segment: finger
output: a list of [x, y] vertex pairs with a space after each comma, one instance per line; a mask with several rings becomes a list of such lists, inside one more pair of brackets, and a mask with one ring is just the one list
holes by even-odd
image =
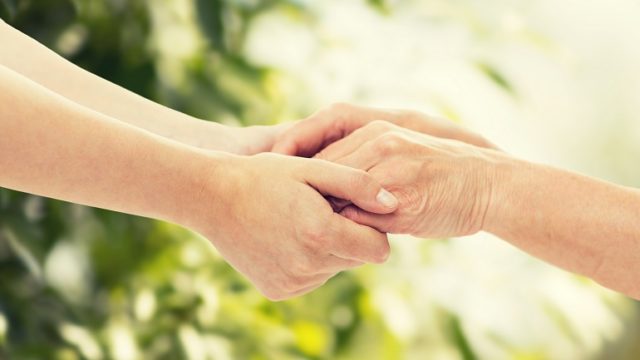
[[345, 127], [341, 125], [343, 122], [331, 117], [312, 116], [295, 124], [278, 138], [274, 144], [272, 151], [281, 154], [307, 157], [311, 157], [327, 145], [332, 143], [342, 138], [346, 135], [346, 131]]
[[362, 146], [366, 143], [384, 133], [392, 129], [393, 125], [385, 121], [377, 120], [365, 126], [354, 131], [353, 133], [341, 140], [333, 143], [322, 150], [315, 157], [317, 158], [334, 162], [338, 159], [342, 158], [357, 151]]
[[334, 214], [334, 228], [332, 232], [332, 240], [330, 253], [338, 257], [368, 263], [381, 263], [385, 262], [389, 255], [390, 250], [387, 235], [369, 227], [354, 222], [338, 214]]
[[386, 160], [379, 153], [378, 144], [375, 140], [370, 140], [352, 152], [344, 155], [344, 156], [331, 161], [352, 168], [368, 171], [382, 161]]
[[370, 227], [384, 233], [399, 233], [394, 230], [394, 215], [385, 215], [375, 214], [365, 211], [354, 206], [351, 205], [344, 208], [339, 214], [350, 220], [361, 225]]
[[391, 193], [383, 188], [372, 176], [361, 170], [359, 170], [321, 160], [308, 160], [312, 164], [305, 172], [303, 176], [303, 180], [313, 187], [323, 195], [328, 195], [351, 201], [361, 208], [374, 213], [384, 214], [393, 212], [397, 209], [398, 201]]
[[331, 196], [325, 196], [325, 199], [328, 201], [332, 208], [334, 212], [338, 213], [343, 210], [346, 206], [350, 205], [352, 203], [348, 200], [346, 200], [338, 198]]
[[341, 139], [377, 118], [384, 118], [390, 116], [389, 112], [376, 109], [347, 104], [342, 104], [338, 103], [317, 112], [306, 119], [297, 123], [290, 129], [279, 136], [274, 145], [272, 151], [283, 154], [310, 157], [314, 155], [329, 145]]
[[367, 141], [366, 135], [362, 129], [358, 129], [352, 134], [342, 139], [331, 144], [315, 155], [314, 158], [325, 160], [333, 162], [355, 151]]

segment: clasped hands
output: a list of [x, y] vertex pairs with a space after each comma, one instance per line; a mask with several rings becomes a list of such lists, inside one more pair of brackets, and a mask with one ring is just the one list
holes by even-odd
[[4, 45], [0, 65], [0, 135], [0, 182], [1, 187], [90, 206], [173, 222], [203, 234], [237, 270], [246, 275], [269, 299], [278, 300], [302, 294], [319, 286], [340, 271], [368, 263], [382, 263], [390, 253], [386, 233], [405, 233], [427, 238], [469, 235], [483, 229], [532, 255], [571, 272], [581, 274], [622, 293], [640, 300], [640, 255], [639, 246], [640, 190], [509, 156], [478, 135], [446, 122], [412, 111], [390, 111], [339, 104], [323, 110], [302, 121], [290, 124], [236, 128], [198, 119], [160, 106], [81, 70], [6, 24], [0, 27], [0, 41]]
[[209, 238], [227, 261], [251, 280], [260, 291], [271, 300], [281, 300], [306, 293], [320, 286], [337, 273], [367, 263], [383, 263], [391, 252], [386, 233], [399, 233], [425, 237], [443, 237], [468, 235], [482, 230], [488, 218], [493, 192], [492, 185], [503, 154], [483, 138], [446, 121], [407, 111], [389, 111], [339, 104], [323, 110], [289, 127], [275, 139], [272, 152], [245, 157], [229, 155], [212, 170], [211, 178], [218, 179], [215, 186], [204, 184], [202, 194], [219, 204], [200, 213], [208, 215], [189, 225]]

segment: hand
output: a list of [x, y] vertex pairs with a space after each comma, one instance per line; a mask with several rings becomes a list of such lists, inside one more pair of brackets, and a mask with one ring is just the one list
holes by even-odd
[[396, 196], [400, 203], [397, 211], [386, 215], [375, 214], [351, 205], [342, 209], [341, 214], [355, 222], [373, 227], [383, 232], [411, 234], [422, 237], [444, 237], [469, 235], [481, 230], [486, 212], [490, 204], [495, 173], [494, 169], [504, 155], [499, 152], [476, 147], [459, 141], [435, 138], [382, 121], [375, 121], [323, 150], [317, 157], [351, 167], [365, 170]]
[[284, 123], [282, 124], [263, 126], [252, 126], [236, 128], [230, 128], [232, 132], [232, 137], [234, 138], [237, 145], [237, 154], [246, 155], [253, 155], [264, 152], [270, 152], [278, 136], [290, 128], [294, 124], [288, 123]]
[[480, 135], [464, 129], [449, 121], [426, 115], [415, 111], [399, 110], [388, 110], [364, 107], [347, 104], [339, 103], [322, 110], [299, 122], [294, 124], [279, 135], [276, 139], [272, 151], [282, 154], [311, 157], [330, 144], [343, 138], [358, 129], [376, 120], [383, 120], [405, 128], [433, 136], [457, 140], [482, 147], [495, 149], [499, 149]]
[[181, 125], [172, 129], [169, 138], [188, 145], [210, 151], [223, 151], [229, 153], [240, 155], [252, 155], [263, 152], [269, 152], [272, 148], [278, 135], [287, 129], [293, 124], [282, 124], [267, 126], [259, 126], [237, 127], [224, 125], [214, 122], [197, 119], [183, 114], [179, 114], [179, 119], [176, 123]]
[[229, 263], [246, 276], [271, 300], [280, 300], [308, 292], [320, 286], [338, 272], [367, 263], [382, 263], [389, 255], [389, 245], [385, 234], [353, 222], [335, 213], [322, 195], [347, 199], [370, 212], [382, 214], [393, 212], [397, 207], [397, 200], [365, 172], [320, 160], [289, 157], [273, 154], [262, 154], [249, 157], [228, 156], [214, 171], [203, 186], [201, 202], [204, 206], [187, 225], [207, 237]]

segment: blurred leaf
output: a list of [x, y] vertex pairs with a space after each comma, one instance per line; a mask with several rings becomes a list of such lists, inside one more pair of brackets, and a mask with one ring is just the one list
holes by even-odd
[[5, 226], [6, 227], [0, 228], [0, 241], [6, 240], [13, 253], [21, 260], [25, 267], [37, 281], [42, 282], [43, 280], [43, 273], [40, 265], [29, 249], [22, 244], [11, 229]]
[[0, 18], [9, 20], [15, 16], [17, 9], [15, 0], [0, 0]]
[[214, 47], [225, 51], [223, 22], [224, 10], [224, 2], [221, 0], [196, 0], [196, 13], [198, 17], [198, 22], [203, 32]]
[[564, 313], [550, 302], [545, 301], [542, 304], [544, 310], [550, 318], [564, 334], [567, 338], [571, 340], [576, 346], [580, 346], [581, 344], [580, 338], [570, 321]]
[[476, 65], [479, 70], [487, 76], [488, 76], [491, 81], [508, 93], [513, 96], [516, 96], [516, 92], [513, 86], [501, 72], [495, 67], [487, 63], [483, 62], [476, 62]]
[[477, 359], [477, 358], [468, 342], [463, 330], [461, 326], [460, 320], [458, 317], [451, 315], [448, 321], [452, 339], [464, 360], [473, 360]]
[[388, 5], [386, 0], [367, 0], [368, 3], [375, 9], [381, 13], [385, 15], [387, 15], [391, 13], [391, 9]]

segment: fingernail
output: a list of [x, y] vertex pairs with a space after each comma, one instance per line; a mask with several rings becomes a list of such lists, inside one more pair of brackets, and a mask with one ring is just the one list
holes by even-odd
[[396, 197], [388, 191], [384, 189], [381, 189], [378, 194], [376, 198], [378, 202], [386, 207], [390, 208], [394, 208], [398, 206], [398, 201]]

